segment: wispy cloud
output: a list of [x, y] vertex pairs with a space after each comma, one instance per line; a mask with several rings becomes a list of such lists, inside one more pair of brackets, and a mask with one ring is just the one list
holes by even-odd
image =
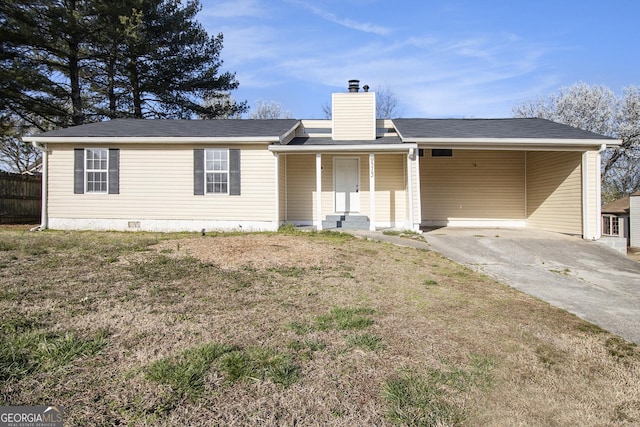
[[[480, 2], [460, 2], [440, 1], [404, 7], [382, 0], [202, 0], [203, 9], [199, 16], [210, 34], [224, 33], [223, 69], [235, 72], [240, 83], [238, 99], [274, 99], [300, 117], [312, 117], [333, 91], [346, 90], [347, 79], [356, 78], [371, 87], [386, 86], [396, 94], [407, 116], [456, 117], [492, 117], [510, 115], [511, 107], [527, 99], [551, 93], [559, 87], [580, 79], [618, 85], [633, 83], [632, 71], [638, 55], [630, 55], [638, 49], [632, 42], [632, 25], [622, 26], [598, 36], [581, 20], [574, 19], [575, 9], [558, 2], [558, 12], [548, 16], [545, 8], [528, 8], [526, 15], [518, 8], [491, 8]], [[586, 8], [580, 13], [595, 18], [607, 16], [610, 20], [600, 19], [605, 26], [620, 19], [632, 22], [633, 13], [620, 14], [618, 10], [606, 9], [590, 12]]]
[[233, 1], [215, 2], [212, 6], [207, 2], [205, 2], [204, 6], [199, 15], [199, 16], [207, 18], [225, 18], [252, 17], [261, 16], [265, 13], [265, 9], [260, 4], [257, 0], [237, 0]]
[[[400, 26], [398, 18], [385, 27], [372, 23], [376, 18], [369, 15], [360, 22], [342, 17], [327, 11], [330, 6], [313, 5], [302, 0], [286, 0], [276, 3], [254, 0], [239, 0], [234, 2], [204, 4], [210, 20], [205, 24], [224, 34], [223, 68], [235, 72], [240, 83], [238, 98], [277, 100], [300, 117], [311, 117], [332, 92], [345, 89], [348, 79], [355, 78], [371, 87], [386, 86], [397, 96], [406, 115], [420, 117], [492, 117], [510, 115], [511, 106], [530, 98], [529, 94], [548, 92], [560, 79], [549, 65], [549, 57], [562, 49], [552, 41], [545, 43], [528, 35], [506, 31], [484, 32], [471, 30], [446, 35], [430, 27], [406, 29]], [[353, 14], [352, 4], [341, 9], [343, 15]], [[230, 16], [223, 20], [216, 16]]]
[[281, 44], [278, 43], [279, 34], [274, 28], [267, 25], [251, 25], [249, 26], [238, 26], [222, 27], [221, 30], [224, 35], [224, 46], [223, 57], [226, 63], [230, 63], [236, 66], [244, 66], [243, 64], [253, 61], [264, 61], [267, 63], [276, 60], [282, 56], [282, 51]]
[[[403, 41], [388, 43], [380, 41], [343, 49], [330, 55], [303, 55], [283, 60], [280, 67], [293, 78], [324, 85], [342, 87], [348, 78], [357, 78], [373, 87], [383, 84], [388, 86], [406, 106], [407, 114], [433, 116], [482, 116], [489, 117], [508, 114], [503, 105], [510, 97], [522, 97], [523, 93], [510, 93], [507, 86], [517, 80], [526, 79], [541, 66], [547, 47], [527, 44], [514, 38], [488, 37], [464, 38], [443, 43], [427, 36], [421, 38], [413, 36]], [[536, 85], [539, 90], [554, 79], [545, 82], [527, 81], [528, 85]]]
[[390, 34], [393, 30], [387, 27], [371, 23], [357, 21], [352, 19], [339, 17], [333, 13], [323, 10], [316, 6], [297, 0], [289, 0], [288, 3], [303, 7], [310, 11], [314, 14], [326, 20], [352, 30], [384, 36]]

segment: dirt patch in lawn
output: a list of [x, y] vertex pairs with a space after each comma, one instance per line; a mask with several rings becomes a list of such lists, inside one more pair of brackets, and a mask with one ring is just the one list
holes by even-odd
[[200, 237], [161, 242], [154, 248], [161, 253], [171, 253], [175, 256], [190, 256], [202, 261], [216, 264], [223, 268], [232, 269], [247, 267], [262, 269], [284, 267], [298, 267], [325, 266], [335, 261], [336, 251], [333, 245], [316, 239], [312, 240], [304, 236], [292, 236], [273, 234], [250, 234], [248, 235], [220, 235], [212, 237]]

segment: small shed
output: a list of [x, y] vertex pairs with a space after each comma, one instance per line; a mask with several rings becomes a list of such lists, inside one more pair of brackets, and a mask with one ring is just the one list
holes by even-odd
[[602, 235], [606, 236], [623, 237], [629, 241], [629, 226], [630, 196], [626, 196], [624, 197], [604, 205], [603, 205], [601, 210], [602, 214]]
[[626, 196], [602, 206], [602, 238], [603, 242], [623, 252], [621, 241], [625, 244], [624, 251], [626, 254], [626, 247], [640, 248], [640, 191], [639, 192]]

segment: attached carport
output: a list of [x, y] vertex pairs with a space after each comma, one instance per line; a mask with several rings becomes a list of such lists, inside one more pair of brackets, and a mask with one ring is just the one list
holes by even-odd
[[600, 238], [600, 153], [605, 147], [620, 144], [617, 140], [542, 119], [396, 119], [392, 121], [403, 142], [415, 142], [419, 148], [419, 181], [421, 226], [479, 226], [528, 227], [579, 235], [587, 239]]

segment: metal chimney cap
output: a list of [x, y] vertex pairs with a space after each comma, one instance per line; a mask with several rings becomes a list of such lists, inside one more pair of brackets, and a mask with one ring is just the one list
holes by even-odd
[[348, 86], [349, 92], [359, 92], [359, 85], [360, 81], [358, 80], [350, 80], [348, 81], [349, 85], [349, 88]]

